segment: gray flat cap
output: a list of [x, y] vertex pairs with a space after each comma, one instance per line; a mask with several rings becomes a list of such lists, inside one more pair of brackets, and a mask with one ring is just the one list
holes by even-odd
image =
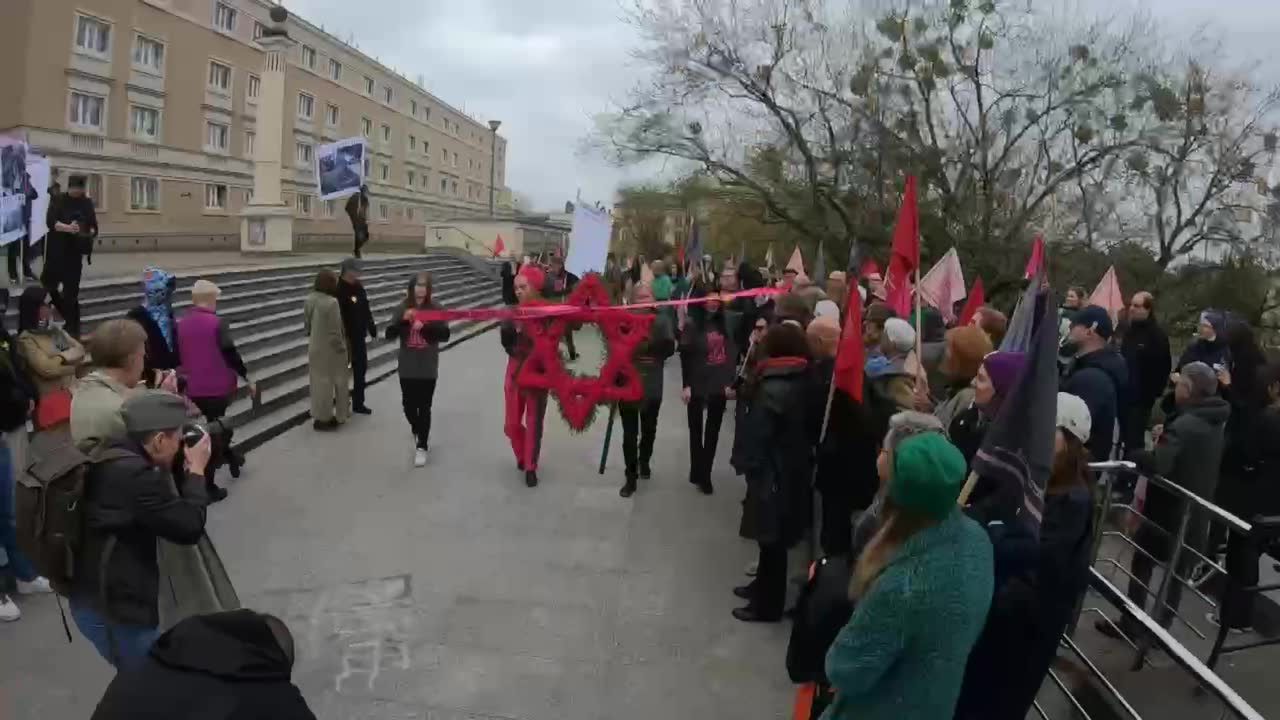
[[148, 390], [131, 395], [124, 403], [122, 411], [126, 429], [130, 434], [137, 434], [178, 430], [188, 421], [187, 405], [181, 397], [161, 390]]
[[1186, 364], [1181, 370], [1182, 375], [1188, 382], [1192, 392], [1192, 396], [1196, 398], [1204, 398], [1216, 395], [1218, 388], [1217, 372], [1207, 364], [1198, 361]]
[[340, 267], [340, 273], [345, 273], [350, 271], [359, 272], [362, 270], [362, 263], [357, 259], [353, 257], [348, 257], [341, 262]]

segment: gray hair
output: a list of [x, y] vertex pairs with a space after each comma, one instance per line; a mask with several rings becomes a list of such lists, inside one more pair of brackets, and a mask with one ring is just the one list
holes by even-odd
[[1205, 398], [1215, 395], [1218, 389], [1218, 381], [1216, 372], [1207, 364], [1198, 361], [1186, 364], [1181, 370], [1182, 377], [1187, 381], [1192, 398], [1199, 399]]
[[903, 411], [893, 415], [890, 419], [888, 430], [884, 439], [884, 448], [891, 453], [905, 440], [916, 435], [933, 432], [941, 434], [945, 432], [941, 421], [933, 415], [915, 411]]

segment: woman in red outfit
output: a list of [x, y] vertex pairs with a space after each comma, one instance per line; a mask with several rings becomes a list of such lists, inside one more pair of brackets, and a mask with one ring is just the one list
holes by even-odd
[[[502, 323], [500, 337], [503, 346], [509, 356], [504, 382], [505, 432], [510, 441], [519, 469], [524, 472], [527, 487], [534, 487], [538, 484], [537, 467], [548, 395], [546, 390], [520, 389], [516, 383], [516, 377], [533, 348], [533, 340], [527, 332], [526, 323], [546, 321], [521, 321], [507, 320]], [[545, 284], [545, 272], [532, 265], [525, 265], [515, 277], [514, 288], [519, 307], [544, 304], [539, 291]]]

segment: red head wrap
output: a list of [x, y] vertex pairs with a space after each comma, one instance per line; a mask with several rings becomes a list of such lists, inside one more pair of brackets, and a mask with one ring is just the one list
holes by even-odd
[[543, 290], [545, 281], [545, 275], [544, 271], [534, 265], [529, 264], [523, 266], [519, 272], [519, 276], [524, 277], [531, 287], [540, 294]]

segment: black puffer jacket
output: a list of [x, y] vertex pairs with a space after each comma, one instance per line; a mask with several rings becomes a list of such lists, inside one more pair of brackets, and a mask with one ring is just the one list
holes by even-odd
[[812, 434], [808, 415], [811, 379], [806, 359], [793, 357], [767, 359], [759, 366], [756, 386], [750, 389], [750, 407], [738, 429], [747, 435], [739, 461], [748, 485], [747, 503], [752, 506], [757, 523], [755, 538], [763, 544], [781, 543], [789, 547], [798, 541], [808, 526], [811, 512]]
[[93, 714], [93, 720], [311, 720], [315, 718], [297, 687], [291, 681], [291, 658], [275, 639], [265, 617], [249, 609], [188, 617], [156, 640], [144, 665], [116, 675]]

